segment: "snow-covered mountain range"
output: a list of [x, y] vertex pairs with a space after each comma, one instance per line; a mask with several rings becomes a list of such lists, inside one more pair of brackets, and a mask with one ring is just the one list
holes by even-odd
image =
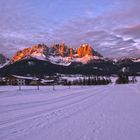
[[38, 44], [40, 45], [33, 46], [29, 48], [26, 48], [18, 52], [13, 56], [11, 60], [12, 62], [16, 62], [27, 58], [35, 58], [41, 60], [50, 61], [52, 63], [60, 65], [68, 65], [72, 62], [83, 62], [81, 63], [85, 64], [91, 60], [96, 59], [101, 59], [103, 58], [102, 55], [95, 51], [94, 50], [89, 44], [82, 44], [79, 48], [75, 49], [76, 48], [71, 48], [67, 46], [64, 44], [56, 44], [51, 47], [47, 47], [47, 46], [43, 44]]
[[55, 44], [50, 47], [44, 44], [40, 44], [32, 46], [33, 47], [26, 48], [17, 52], [13, 55], [11, 59], [7, 59], [4, 55], [0, 54], [0, 68], [2, 68], [7, 65], [13, 64], [22, 60], [31, 59], [35, 59], [49, 62], [56, 65], [69, 66], [72, 62], [76, 63], [74, 62], [85, 64], [97, 62], [99, 63], [110, 62], [114, 64], [123, 64], [133, 63], [138, 63], [140, 62], [140, 58], [127, 58], [116, 60], [112, 60], [108, 58], [104, 58], [101, 54], [96, 51], [88, 44], [83, 44], [81, 45], [77, 48], [73, 48], [69, 47], [63, 43], [61, 44]]

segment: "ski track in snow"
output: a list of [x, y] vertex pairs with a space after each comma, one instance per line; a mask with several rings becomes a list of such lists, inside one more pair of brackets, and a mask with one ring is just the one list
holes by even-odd
[[[53, 99], [47, 100], [42, 102], [44, 103], [39, 102], [33, 103], [35, 105], [30, 105], [30, 104], [26, 106], [27, 110], [34, 108], [32, 107], [40, 106], [42, 109], [42, 106], [46, 106], [46, 104], [48, 109], [46, 109], [46, 108], [40, 111], [40, 107], [38, 111], [36, 110], [32, 113], [27, 113], [26, 115], [22, 115], [12, 118], [14, 117], [11, 117], [5, 120], [5, 119], [0, 121], [0, 130], [7, 127], [12, 126], [11, 129], [11, 134], [8, 135], [10, 135], [13, 133], [17, 134], [16, 135], [21, 133], [23, 131], [29, 133], [30, 130], [38, 128], [40, 126], [45, 125], [43, 120], [47, 120], [49, 122], [45, 124], [51, 123], [57, 120], [58, 119], [63, 119], [63, 117], [69, 116], [69, 115], [74, 113], [81, 109], [80, 104], [81, 104], [90, 98], [100, 93], [97, 92], [101, 92], [105, 90], [106, 88], [95, 90], [94, 94], [90, 92], [94, 89], [90, 89], [90, 88], [82, 91], [81, 90], [74, 94], [67, 95], [63, 97], [59, 97], [55, 99]], [[18, 123], [22, 123], [28, 121], [34, 121], [35, 123], [31, 123], [35, 125], [33, 127], [29, 126], [24, 129], [23, 128], [21, 132], [21, 128], [18, 130], [13, 130], [13, 125], [17, 125]], [[37, 120], [42, 117], [45, 118], [36, 124], [36, 123]], [[3, 131], [3, 135], [5, 135], [1, 138], [6, 138], [7, 136], [7, 131], [5, 134]], [[19, 109], [23, 111], [26, 108], [23, 106]], [[13, 112], [18, 110], [16, 109], [11, 111], [13, 111]], [[50, 104], [53, 107], [49, 107]], [[87, 91], [89, 93], [84, 93]], [[58, 103], [60, 102], [61, 104], [59, 105]], [[9, 114], [10, 109], [9, 111], [7, 111]], [[53, 105], [54, 103], [55, 105], [55, 106]], [[18, 116], [17, 112], [16, 113]], [[9, 130], [8, 133], [10, 132]], [[19, 105], [18, 103], [17, 105]], [[5, 117], [5, 114], [4, 115]]]
[[[0, 105], [0, 113], [4, 113], [6, 112], [18, 110], [22, 109], [22, 110], [26, 108], [28, 108], [28, 109], [33, 107], [51, 104], [53, 103], [57, 103], [63, 101], [67, 100], [66, 99], [70, 100], [69, 99], [77, 97], [83, 96], [82, 93], [85, 95], [84, 92], [85, 94], [86, 90], [90, 93], [86, 93], [87, 96], [87, 94], [91, 94], [89, 91], [89, 89], [84, 89], [84, 91], [76, 91], [76, 92], [74, 91], [68, 95], [64, 95], [64, 96], [54, 99], [48, 100], [50, 99], [39, 101], [31, 102], [27, 103], [13, 104], [11, 105], [13, 106], [9, 105], [5, 105], [1, 107]], [[7, 108], [11, 108], [11, 107], [13, 108], [8, 110]]]
[[[37, 102], [37, 105], [29, 106], [29, 107], [27, 106], [26, 108], [31, 109], [34, 107], [41, 107], [45, 105], [45, 106], [51, 104], [51, 105], [54, 104], [59, 104], [57, 103], [62, 102], [66, 101], [67, 102], [58, 108], [57, 106], [57, 108], [53, 107], [48, 109], [48, 110], [39, 111], [34, 113], [28, 114], [26, 116], [24, 115], [14, 118], [9, 120], [9, 119], [5, 121], [2, 120], [2, 123], [0, 120], [0, 126], [8, 123], [9, 124], [10, 122], [14, 122], [18, 120], [20, 120], [20, 123], [23, 118], [23, 121], [25, 117], [27, 120], [28, 116], [29, 118], [31, 117], [35, 118], [39, 116], [40, 116], [40, 114], [45, 112], [54, 110], [65, 107], [76, 104], [85, 100], [91, 97], [96, 95], [96, 93], [94, 93], [94, 95], [90, 93], [87, 93], [83, 95], [81, 95], [81, 92], [80, 94], [76, 95], [78, 94], [74, 95], [68, 95], [65, 97], [61, 97], [57, 99], [47, 100], [49, 101], [43, 101], [46, 103], [42, 103], [38, 104]], [[19, 109], [23, 111], [25, 109], [25, 107], [21, 109]], [[16, 109], [14, 110], [12, 111], [14, 111], [18, 110]], [[87, 94], [91, 94], [89, 95]], [[77, 98], [78, 96], [78, 100]], [[72, 102], [71, 100], [72, 98]], [[73, 100], [74, 98], [74, 102]], [[70, 104], [69, 102], [70, 100]]]
[[[65, 140], [96, 140], [100, 139], [111, 140], [125, 140], [126, 137], [129, 138], [126, 133], [131, 124], [134, 127], [131, 131], [138, 134], [134, 136], [134, 140], [139, 140], [140, 136], [140, 127], [135, 125], [135, 120], [124, 115], [127, 114], [131, 115], [128, 109], [129, 104], [127, 104], [128, 100], [122, 107], [121, 104], [123, 101], [121, 92], [124, 92], [126, 99], [133, 100], [134, 96], [136, 96], [137, 100], [140, 99], [140, 93], [138, 89], [138, 85], [137, 84], [133, 85], [127, 85], [113, 86], [115, 85], [102, 86], [80, 87], [68, 89], [68, 88], [63, 90], [64, 86], [54, 91], [48, 92], [51, 94], [30, 94], [31, 90], [25, 90], [30, 92], [27, 95], [23, 90], [21, 94], [14, 93], [19, 91], [15, 90], [11, 91], [9, 96], [7, 91], [2, 92], [0, 101], [5, 100], [2, 102], [0, 102], [0, 140], [32, 140], [30, 139], [39, 140], [54, 140], [58, 139]], [[139, 115], [135, 118], [140, 122], [137, 118], [140, 117], [140, 112], [133, 112]], [[121, 123], [126, 125], [128, 128], [121, 126]], [[134, 106], [130, 106], [130, 110], [132, 110]], [[117, 118], [120, 122], [117, 125]], [[23, 96], [24, 101], [20, 100]], [[123, 112], [123, 106], [126, 110]], [[108, 129], [103, 127], [107, 125]], [[42, 90], [43, 93], [48, 91]], [[128, 123], [124, 122], [129, 119]], [[102, 136], [106, 135], [107, 139]], [[31, 96], [31, 100], [27, 99]], [[40, 91], [36, 91], [37, 93], [42, 92]], [[9, 101], [8, 104], [4, 102]], [[110, 132], [114, 129], [113, 133]], [[131, 92], [135, 92], [132, 95]], [[118, 117], [118, 113], [121, 112]], [[120, 124], [120, 130], [118, 129]], [[17, 101], [14, 100], [17, 98]], [[106, 132], [105, 134], [102, 132]], [[114, 96], [114, 98], [111, 97]]]

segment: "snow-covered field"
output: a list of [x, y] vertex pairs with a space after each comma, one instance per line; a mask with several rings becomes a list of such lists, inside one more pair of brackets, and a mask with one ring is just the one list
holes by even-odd
[[71, 86], [70, 88], [66, 86], [56, 86], [54, 91], [52, 86], [48, 86], [40, 87], [40, 90], [37, 90], [37, 87], [22, 87], [21, 91], [18, 90], [18, 87], [13, 87], [9, 86], [4, 87], [0, 87], [0, 140], [140, 140], [140, 86], [139, 88], [140, 83], [139, 82], [135, 84], [123, 85], [113, 85], [115, 84], [104, 86]]

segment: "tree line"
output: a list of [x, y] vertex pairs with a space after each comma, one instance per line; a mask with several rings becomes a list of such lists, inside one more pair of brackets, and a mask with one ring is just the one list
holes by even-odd
[[85, 78], [80, 78], [72, 81], [68, 80], [65, 80], [64, 85], [106, 85], [110, 83], [111, 83], [111, 79], [110, 78], [98, 77], [89, 77], [87, 78], [83, 77]]

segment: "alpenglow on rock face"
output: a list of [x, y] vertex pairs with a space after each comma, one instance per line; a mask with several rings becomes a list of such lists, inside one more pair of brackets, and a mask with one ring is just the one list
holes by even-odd
[[86, 55], [93, 56], [93, 48], [91, 48], [89, 44], [82, 44], [77, 50], [78, 57], [81, 57], [79, 58], [86, 56]]
[[50, 48], [48, 49], [50, 49], [50, 53], [58, 56], [67, 57], [72, 57], [74, 53], [74, 52], [73, 48], [69, 48], [68, 46], [63, 43], [61, 44], [55, 44]]
[[29, 48], [26, 48], [22, 50], [17, 52], [12, 58], [12, 62], [16, 62], [21, 60], [24, 59], [32, 57], [35, 58], [42, 60], [46, 60], [51, 62], [60, 63], [62, 64], [64, 61], [65, 65], [68, 61], [68, 63], [75, 61], [75, 62], [79, 62], [86, 63], [91, 60], [98, 57], [101, 57], [101, 54], [100, 56], [96, 55], [99, 53], [94, 54], [95, 51], [94, 50], [89, 44], [83, 44], [78, 48], [71, 48], [66, 45], [63, 43], [61, 44], [55, 44], [51, 47], [47, 47], [46, 45], [42, 44], [36, 45]]
[[13, 61], [11, 62], [16, 62], [21, 60], [25, 58], [32, 57], [43, 57], [41, 56], [45, 57], [46, 54], [44, 53], [47, 53], [47, 46], [43, 44], [41, 45], [40, 43], [39, 45], [31, 46], [33, 47], [22, 49], [24, 50], [19, 51], [13, 56], [11, 60]]

